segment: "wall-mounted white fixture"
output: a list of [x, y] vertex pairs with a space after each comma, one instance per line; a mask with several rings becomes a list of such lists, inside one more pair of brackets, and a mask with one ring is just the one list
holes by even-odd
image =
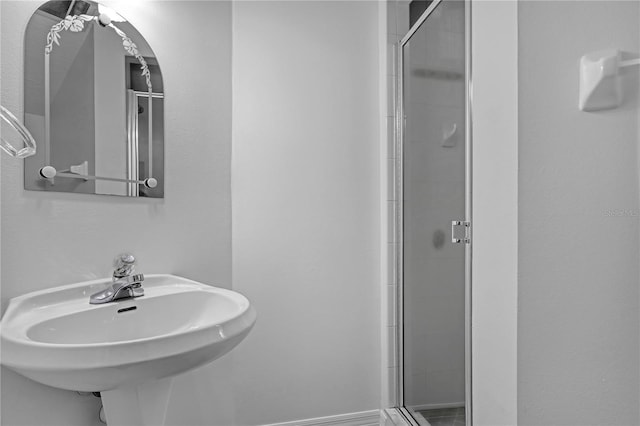
[[33, 292], [11, 299], [0, 324], [2, 365], [37, 382], [62, 389], [90, 392], [100, 392], [109, 426], [160, 426], [165, 424], [165, 415], [174, 376], [214, 361], [237, 346], [249, 333], [256, 321], [256, 312], [248, 300], [241, 294], [171, 275], [148, 275], [145, 281], [145, 296], [133, 299], [123, 299], [116, 303], [90, 304], [88, 296], [113, 283], [112, 277]]
[[456, 141], [457, 123], [451, 124], [443, 124], [442, 129], [443, 138], [442, 141], [442, 147], [453, 147], [456, 145]]
[[57, 173], [69, 173], [76, 174], [82, 176], [88, 176], [89, 174], [89, 168], [88, 161], [85, 160], [85, 161], [77, 165], [71, 165], [68, 170], [65, 170], [57, 171]]
[[618, 49], [610, 49], [596, 52], [593, 52], [583, 56], [580, 60], [580, 82], [579, 105], [580, 110], [587, 111], [595, 111], [616, 108], [622, 104], [623, 97], [621, 87], [621, 69], [628, 67], [640, 65], [640, 58], [631, 60], [622, 60], [621, 53]]

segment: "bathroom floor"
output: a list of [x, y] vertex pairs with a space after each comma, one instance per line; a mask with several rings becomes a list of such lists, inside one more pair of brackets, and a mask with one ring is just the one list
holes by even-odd
[[428, 421], [431, 426], [466, 426], [466, 416], [464, 407], [458, 407], [456, 408], [448, 408], [424, 410], [420, 410], [419, 413]]

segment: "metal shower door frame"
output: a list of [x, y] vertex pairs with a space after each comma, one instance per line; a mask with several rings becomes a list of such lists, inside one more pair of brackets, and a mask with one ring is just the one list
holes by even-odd
[[[394, 181], [398, 197], [395, 232], [398, 243], [398, 251], [396, 259], [397, 288], [396, 307], [398, 330], [395, 349], [399, 366], [396, 383], [396, 393], [397, 409], [411, 425], [420, 426], [406, 407], [404, 401], [404, 319], [403, 299], [404, 275], [403, 271], [404, 257], [404, 225], [403, 221], [404, 189], [404, 129], [405, 131], [403, 82], [404, 76], [404, 48], [414, 34], [440, 4], [448, 0], [434, 0], [398, 44], [397, 49], [396, 113], [394, 123], [396, 139], [396, 155], [397, 161]], [[464, 0], [465, 6], [465, 145], [465, 218], [450, 218], [472, 223], [472, 107], [471, 14], [472, 0]], [[469, 234], [470, 240], [465, 246], [465, 400], [466, 422], [468, 426], [473, 426], [472, 387], [472, 243], [473, 238], [471, 225]]]

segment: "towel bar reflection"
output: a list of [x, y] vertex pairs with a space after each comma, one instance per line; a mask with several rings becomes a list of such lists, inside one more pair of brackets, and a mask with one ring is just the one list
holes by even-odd
[[59, 172], [52, 166], [46, 166], [41, 168], [39, 172], [41, 177], [47, 179], [52, 179], [55, 177], [61, 177], [78, 179], [89, 180], [99, 180], [119, 182], [130, 183], [134, 183], [139, 185], [143, 185], [148, 188], [154, 188], [158, 185], [157, 179], [150, 177], [143, 180], [135, 180], [120, 178], [103, 177], [97, 176], [86, 175], [68, 172]]
[[13, 130], [20, 136], [25, 146], [24, 148], [19, 149], [10, 144], [4, 137], [0, 137], [0, 147], [10, 155], [16, 158], [25, 158], [34, 155], [36, 152], [36, 143], [30, 132], [25, 128], [11, 112], [4, 107], [0, 105], [0, 115], [3, 120], [10, 125]]

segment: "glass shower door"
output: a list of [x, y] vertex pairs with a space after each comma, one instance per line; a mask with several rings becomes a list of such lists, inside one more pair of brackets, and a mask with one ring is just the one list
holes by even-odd
[[468, 144], [466, 133], [467, 106], [466, 45], [465, 39], [466, 6], [464, 1], [444, 0], [433, 2], [401, 43], [401, 105], [404, 121], [402, 131], [402, 311], [403, 320], [402, 341], [402, 402], [407, 411], [417, 423], [425, 425], [453, 426], [466, 425], [467, 365], [467, 309], [469, 245], [470, 228], [466, 226], [469, 217]]

